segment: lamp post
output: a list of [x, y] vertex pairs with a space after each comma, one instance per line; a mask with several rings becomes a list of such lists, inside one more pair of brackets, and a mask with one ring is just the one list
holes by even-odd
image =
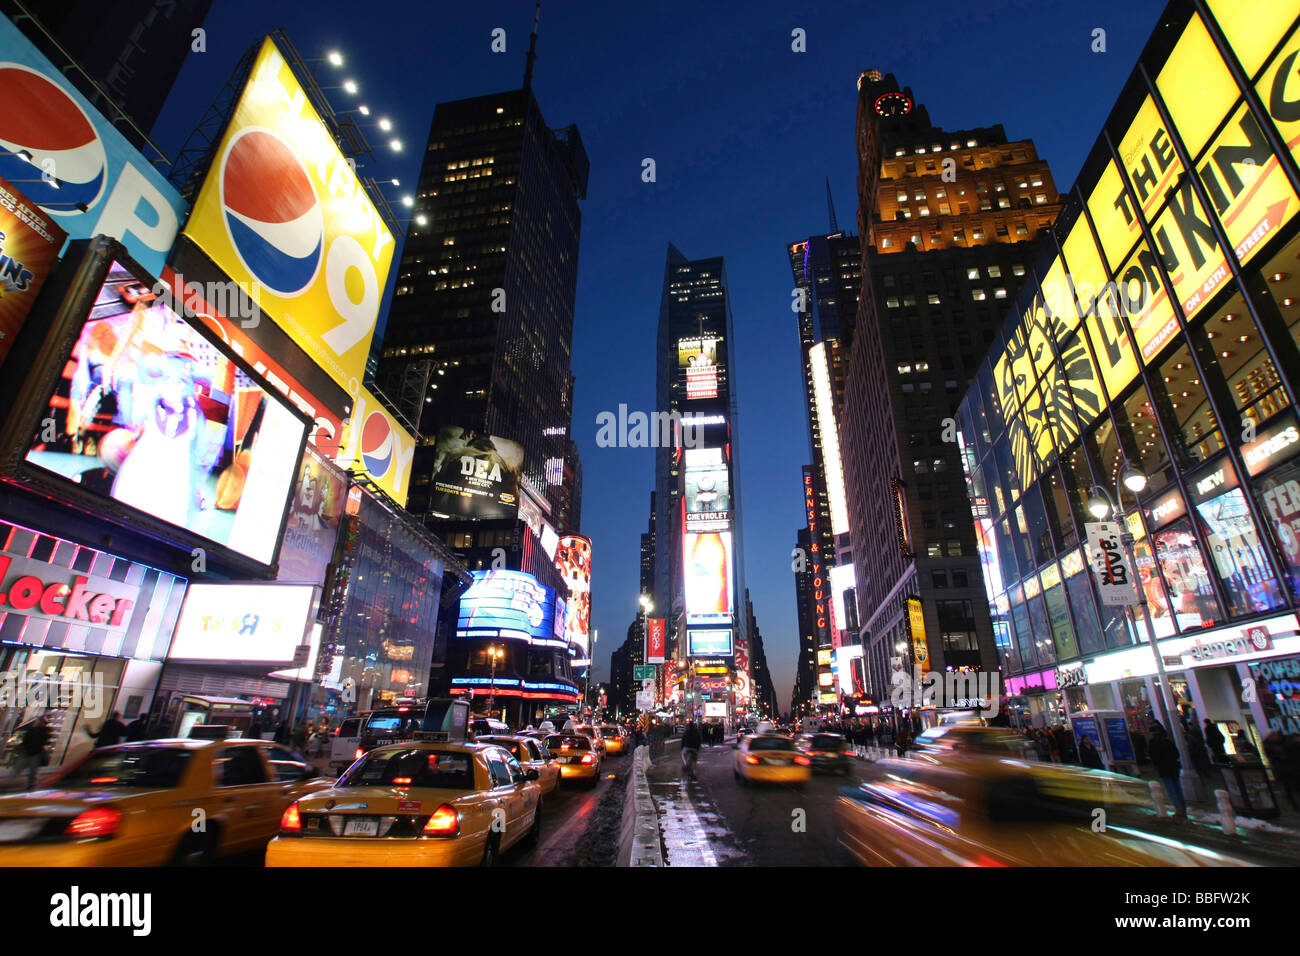
[[491, 669], [490, 688], [487, 708], [488, 716], [491, 716], [493, 710], [495, 695], [495, 672], [498, 661], [504, 658], [505, 654], [504, 649], [495, 645], [489, 648], [488, 652], [491, 664]]
[[[654, 608], [653, 602], [649, 596], [643, 594], [639, 596], [639, 603], [641, 611], [642, 623], [643, 649], [648, 650], [648, 615]], [[649, 664], [647, 652], [645, 663]]]
[[[1134, 576], [1134, 585], [1138, 595], [1138, 604], [1142, 607], [1148, 636], [1160, 683], [1164, 707], [1181, 759], [1183, 776], [1194, 781], [1189, 750], [1160, 651], [1152, 615], [1138, 571], [1135, 552], [1135, 540], [1122, 509], [1123, 495], [1122, 489], [1127, 488], [1133, 495], [1135, 507], [1140, 507], [1138, 496], [1147, 484], [1147, 477], [1127, 461], [1117, 481], [1113, 500], [1105, 486], [1093, 485], [1089, 492], [1088, 511], [1100, 521], [1112, 515], [1121, 525], [1121, 543]], [[1129, 605], [1131, 615], [1135, 613]]]

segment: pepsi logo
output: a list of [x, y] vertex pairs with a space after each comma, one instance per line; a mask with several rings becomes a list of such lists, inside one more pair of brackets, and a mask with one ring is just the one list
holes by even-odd
[[220, 180], [220, 200], [228, 236], [242, 264], [257, 281], [280, 297], [297, 296], [311, 286], [321, 266], [324, 243], [324, 222], [321, 208], [307, 170], [289, 145], [272, 131], [257, 127], [243, 129], [232, 139], [222, 160]]
[[373, 411], [366, 417], [361, 433], [360, 446], [362, 460], [367, 471], [373, 478], [382, 478], [387, 472], [394, 459], [394, 443], [392, 429], [384, 415], [379, 411]]
[[80, 215], [79, 204], [88, 209], [99, 200], [107, 181], [107, 158], [105, 148], [87, 114], [65, 90], [44, 75], [28, 67], [12, 62], [0, 63], [0, 101], [6, 105], [0, 115], [0, 174], [49, 214], [57, 216]]

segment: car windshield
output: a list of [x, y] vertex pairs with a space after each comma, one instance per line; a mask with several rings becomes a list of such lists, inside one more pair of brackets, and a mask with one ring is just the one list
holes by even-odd
[[821, 750], [833, 750], [837, 751], [844, 748], [845, 742], [843, 738], [835, 735], [815, 735], [809, 738], [809, 743], [812, 749]]
[[602, 735], [608, 737], [621, 735], [621, 731], [616, 727], [609, 727], [607, 726], [599, 728]]
[[510, 739], [493, 736], [481, 736], [476, 738], [476, 742], [483, 743], [494, 744], [503, 748], [509, 752], [518, 759], [523, 760], [530, 760], [531, 758], [527, 751], [525, 746], [518, 742]]
[[188, 748], [147, 746], [142, 747], [118, 748], [92, 753], [86, 760], [58, 778], [57, 783], [62, 788], [81, 786], [162, 789], [172, 789], [178, 786], [193, 753]]
[[775, 736], [760, 736], [749, 739], [748, 747], [751, 751], [762, 750], [787, 751], [793, 749], [791, 740], [785, 737]]
[[389, 712], [372, 714], [365, 728], [369, 735], [380, 735], [400, 732], [414, 723], [418, 724], [419, 720], [418, 715], [408, 713]]
[[572, 750], [592, 750], [592, 743], [589, 737], [575, 734], [567, 734], [565, 735], [555, 735], [547, 738], [545, 742], [546, 747], [551, 751]]
[[473, 757], [468, 753], [432, 751], [420, 748], [374, 751], [364, 757], [338, 781], [337, 787], [400, 786], [404, 787], [467, 790], [474, 789]]

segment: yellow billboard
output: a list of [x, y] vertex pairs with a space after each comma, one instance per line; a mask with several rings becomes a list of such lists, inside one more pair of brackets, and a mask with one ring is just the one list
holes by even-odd
[[922, 602], [917, 598], [907, 598], [909, 626], [912, 638], [916, 670], [919, 674], [925, 674], [931, 669], [926, 636]]
[[361, 388], [355, 400], [352, 416], [344, 422], [339, 454], [334, 463], [342, 468], [364, 472], [396, 502], [405, 507], [409, 491], [408, 481], [413, 460], [415, 442], [412, 436], [391, 414], [368, 389]]
[[255, 302], [352, 396], [360, 396], [365, 365], [393, 255], [393, 237], [272, 40], [264, 40], [246, 86], [223, 135], [185, 231], [225, 273], [252, 292]]

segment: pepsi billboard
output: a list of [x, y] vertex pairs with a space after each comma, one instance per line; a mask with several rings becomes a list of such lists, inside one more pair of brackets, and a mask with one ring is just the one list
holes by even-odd
[[565, 647], [562, 601], [557, 612], [556, 591], [539, 583], [535, 577], [525, 572], [505, 569], [472, 571], [473, 583], [460, 600], [456, 632], [458, 638], [515, 639], [548, 646]]
[[131, 144], [83, 97], [7, 18], [0, 17], [0, 162], [0, 176], [16, 186], [73, 239], [87, 239], [100, 234], [117, 238], [140, 265], [154, 275], [161, 274], [167, 254], [174, 242], [187, 207], [179, 194]]
[[338, 456], [333, 461], [341, 467], [365, 472], [392, 498], [404, 508], [409, 491], [409, 478], [415, 447], [415, 439], [368, 389], [360, 388], [351, 417], [343, 423], [343, 434]]
[[224, 132], [184, 232], [242, 288], [250, 288], [253, 300], [323, 369], [353, 397], [358, 397], [394, 250], [393, 238], [349, 163], [310, 104], [292, 70], [269, 37], [263, 43], [245, 87]]

